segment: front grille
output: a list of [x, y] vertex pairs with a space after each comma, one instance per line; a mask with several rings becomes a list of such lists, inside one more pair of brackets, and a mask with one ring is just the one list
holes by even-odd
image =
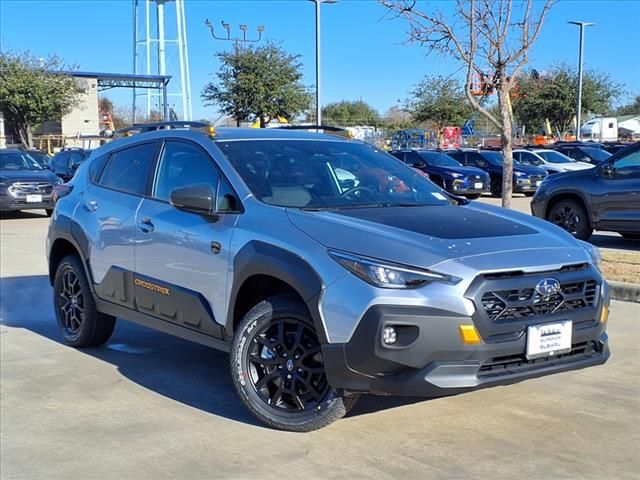
[[53, 191], [53, 184], [46, 182], [15, 182], [9, 187], [9, 191], [13, 196], [18, 197], [24, 197], [27, 195], [36, 194], [47, 195], [51, 195]]
[[540, 175], [531, 175], [533, 176], [529, 176], [529, 181], [530, 179], [531, 184], [535, 185], [537, 181], [542, 181], [544, 178], [544, 176]]
[[493, 291], [486, 292], [482, 295], [481, 304], [491, 321], [506, 321], [526, 317], [570, 311], [594, 306], [596, 301], [597, 283], [593, 280], [584, 281], [561, 284], [561, 291], [555, 294], [544, 296], [539, 293], [533, 288]]
[[518, 371], [529, 370], [536, 368], [542, 368], [551, 364], [569, 360], [577, 360], [600, 354], [602, 353], [602, 347], [600, 343], [596, 341], [589, 341], [573, 344], [571, 350], [568, 352], [551, 356], [528, 360], [524, 354], [511, 355], [493, 358], [479, 368], [478, 377], [485, 377], [506, 375], [518, 373]]

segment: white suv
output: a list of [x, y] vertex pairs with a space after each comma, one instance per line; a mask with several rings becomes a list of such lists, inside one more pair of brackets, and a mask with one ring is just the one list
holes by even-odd
[[539, 167], [545, 169], [549, 174], [593, 168], [592, 164], [577, 161], [557, 151], [549, 149], [534, 149], [530, 150], [522, 149], [518, 149], [513, 151], [514, 160], [520, 163]]

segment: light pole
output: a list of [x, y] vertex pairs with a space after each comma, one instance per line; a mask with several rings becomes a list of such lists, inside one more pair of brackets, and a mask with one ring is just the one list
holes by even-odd
[[321, 76], [320, 57], [320, 37], [321, 33], [320, 12], [320, 7], [322, 3], [330, 4], [338, 2], [335, 0], [308, 0], [315, 3], [316, 33], [316, 124], [321, 126], [322, 122], [321, 102], [320, 91]]
[[577, 102], [576, 123], [576, 140], [580, 141], [581, 115], [582, 91], [583, 69], [584, 32], [584, 28], [587, 26], [592, 26], [596, 23], [575, 21], [571, 21], [567, 23], [580, 26], [579, 45], [578, 76]]

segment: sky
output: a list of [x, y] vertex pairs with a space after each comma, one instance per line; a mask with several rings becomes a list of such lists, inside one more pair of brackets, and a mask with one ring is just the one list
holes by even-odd
[[[422, 46], [406, 44], [406, 24], [385, 14], [386, 10], [374, 0], [341, 0], [337, 3], [322, 6], [322, 104], [343, 100], [364, 100], [383, 114], [389, 108], [403, 102], [417, 83], [426, 75], [461, 75], [460, 66], [451, 60], [433, 55], [427, 56]], [[133, 73], [132, 42], [133, 9], [131, 0], [0, 0], [0, 45], [3, 50], [28, 50], [39, 57], [56, 54], [82, 71]], [[315, 83], [315, 27], [314, 4], [306, 0], [218, 0], [186, 0], [185, 6], [191, 73], [192, 102], [194, 118], [216, 119], [219, 115], [215, 107], [203, 105], [200, 95], [205, 84], [213, 80], [220, 65], [215, 54], [232, 48], [232, 43], [213, 39], [203, 22], [208, 18], [217, 27], [224, 21], [232, 25], [232, 33], [239, 33], [238, 24], [247, 24], [250, 39], [260, 24], [266, 26], [262, 39], [277, 41], [290, 53], [301, 55], [305, 85], [312, 87]], [[623, 103], [640, 92], [640, 58], [638, 47], [640, 16], [640, 0], [560, 0], [552, 9], [538, 41], [530, 54], [529, 66], [542, 71], [561, 60], [577, 65], [578, 27], [567, 24], [570, 19], [597, 23], [586, 31], [584, 68], [607, 71], [616, 82], [623, 83], [628, 94], [617, 103]], [[131, 90], [110, 90], [107, 94], [118, 105], [131, 105]], [[178, 71], [177, 54], [170, 52], [169, 64]], [[451, 4], [441, 0], [435, 6], [450, 10]], [[222, 28], [217, 28], [218, 36], [223, 34]]]

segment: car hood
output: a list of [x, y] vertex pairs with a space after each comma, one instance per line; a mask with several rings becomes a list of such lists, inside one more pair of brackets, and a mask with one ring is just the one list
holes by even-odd
[[20, 181], [31, 182], [35, 181], [55, 183], [58, 181], [58, 177], [49, 170], [14, 170], [2, 169], [0, 172], [0, 181]]
[[[326, 247], [421, 268], [437, 268], [441, 272], [482, 271], [502, 271], [520, 269], [558, 268], [567, 264], [590, 261], [589, 255], [572, 236], [563, 230], [543, 220], [507, 209], [472, 202], [464, 206], [440, 206], [369, 208], [311, 212], [288, 208], [287, 214], [294, 226]], [[451, 268], [451, 262], [458, 265]]]
[[592, 164], [591, 164], [584, 162], [570, 162], [572, 163], [552, 164], [559, 166], [566, 171], [570, 171], [583, 170], [592, 168], [596, 167]]

